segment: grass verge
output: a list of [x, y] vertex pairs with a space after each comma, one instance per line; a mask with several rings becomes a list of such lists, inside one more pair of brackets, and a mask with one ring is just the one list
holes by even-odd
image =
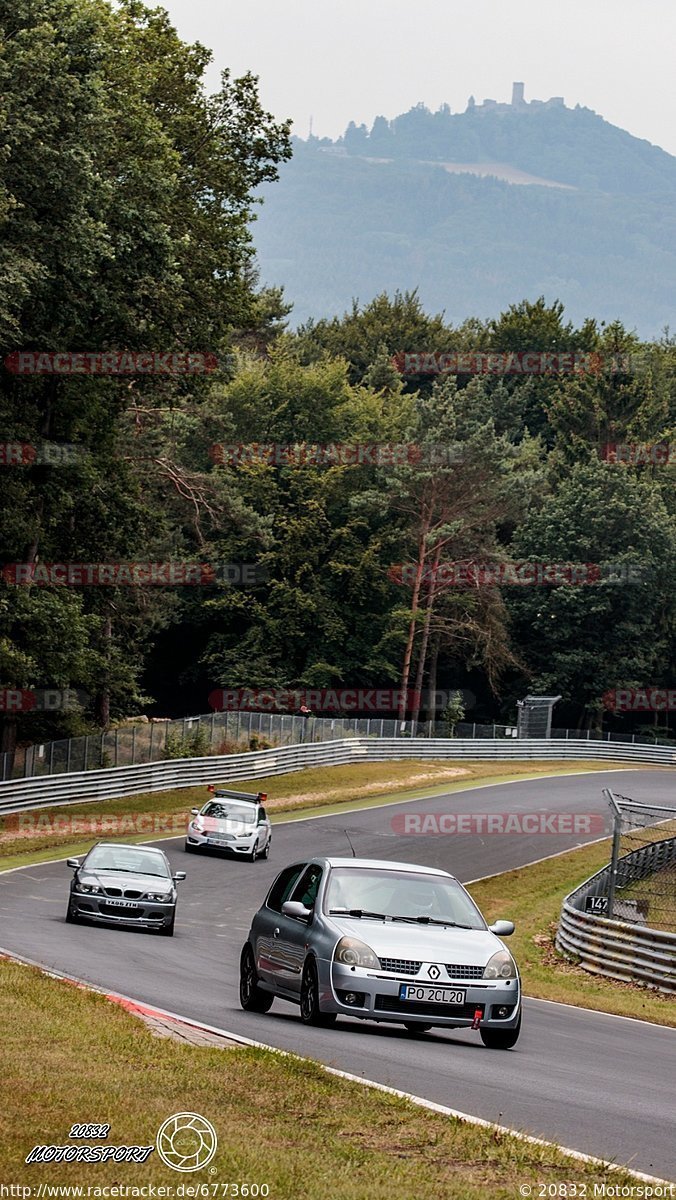
[[517, 929], [508, 942], [521, 971], [524, 991], [527, 995], [676, 1027], [676, 998], [639, 985], [614, 981], [589, 973], [558, 954], [553, 943], [564, 896], [609, 861], [610, 840], [604, 841], [470, 885], [469, 890], [488, 921], [503, 917], [514, 920]]
[[[608, 770], [622, 764], [578, 762], [513, 762], [397, 760], [385, 763], [367, 763], [325, 768], [313, 768], [284, 775], [231, 783], [215, 776], [215, 782], [241, 791], [268, 792], [268, 808], [276, 819], [332, 813], [345, 806], [364, 808], [414, 797], [450, 792], [489, 783], [588, 770]], [[155, 837], [184, 835], [189, 809], [208, 798], [204, 786], [59, 807], [9, 814], [0, 819], [0, 871], [60, 856], [83, 854], [96, 840], [144, 841]]]
[[[630, 1175], [574, 1160], [553, 1149], [422, 1110], [406, 1101], [327, 1075], [314, 1063], [255, 1049], [210, 1049], [154, 1038], [142, 1022], [105, 999], [8, 960], [0, 962], [0, 1040], [3, 1046], [4, 1097], [0, 1119], [0, 1171], [6, 1184], [19, 1178], [26, 1185], [169, 1185], [174, 1189], [186, 1181], [206, 1196], [236, 1194], [233, 1184], [268, 1184], [270, 1200], [325, 1200], [328, 1195], [346, 1200], [391, 1200], [393, 1195], [420, 1200], [513, 1200], [520, 1187], [530, 1186], [534, 1196], [540, 1184], [584, 1182], [590, 1195], [594, 1184], [632, 1185]], [[216, 1126], [220, 1145], [210, 1166], [185, 1177], [169, 1169], [154, 1152], [146, 1164], [23, 1164], [33, 1145], [68, 1144], [69, 1127], [80, 1122], [110, 1123], [109, 1145], [152, 1145], [160, 1124], [173, 1113], [200, 1112]], [[477, 1048], [476, 1053], [498, 1053]]]

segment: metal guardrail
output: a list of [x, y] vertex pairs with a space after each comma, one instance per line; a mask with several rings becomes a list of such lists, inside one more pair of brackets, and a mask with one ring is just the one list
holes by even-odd
[[[556, 946], [565, 953], [575, 956], [581, 966], [588, 971], [624, 981], [643, 983], [667, 992], [676, 992], [676, 934], [631, 922], [607, 918], [584, 912], [586, 897], [608, 894], [611, 867], [607, 866], [587, 880], [564, 899], [556, 939]], [[651, 871], [676, 863], [676, 837], [643, 847], [620, 860], [618, 867], [623, 868], [622, 875], [627, 880], [643, 877]]]
[[676, 765], [676, 754], [671, 747], [645, 747], [570, 740], [450, 739], [354, 737], [330, 741], [301, 744], [230, 755], [168, 760], [145, 764], [7, 781], [0, 784], [0, 813], [65, 804], [101, 801], [130, 795], [191, 787], [215, 781], [232, 782], [286, 773], [313, 766], [345, 765], [359, 760], [374, 762], [409, 758], [447, 760], [599, 760]]

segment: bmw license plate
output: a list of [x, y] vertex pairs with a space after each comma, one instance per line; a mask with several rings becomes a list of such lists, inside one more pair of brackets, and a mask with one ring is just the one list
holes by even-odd
[[138, 904], [126, 900], [106, 899], [106, 905], [113, 906], [133, 910], [138, 910]]
[[456, 989], [445, 987], [437, 987], [405, 983], [400, 985], [399, 992], [399, 999], [406, 1001], [455, 1005], [464, 1005], [466, 1000], [466, 991], [462, 989]]

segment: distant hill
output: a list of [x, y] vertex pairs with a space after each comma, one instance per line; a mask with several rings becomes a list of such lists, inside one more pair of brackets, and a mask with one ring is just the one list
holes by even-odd
[[433, 113], [420, 105], [390, 122], [379, 116], [370, 130], [350, 124], [342, 139], [294, 139], [294, 158], [281, 169], [279, 182], [264, 189], [265, 201], [253, 230], [264, 282], [284, 284], [296, 321], [343, 312], [355, 297], [364, 303], [383, 290], [418, 288], [425, 308], [445, 311], [448, 320], [494, 316], [512, 302], [541, 295], [564, 301], [569, 319], [619, 319], [645, 337], [657, 336], [666, 324], [676, 325], [676, 157], [611, 125], [590, 110], [553, 101], [544, 104], [478, 105], [455, 115], [445, 106]]

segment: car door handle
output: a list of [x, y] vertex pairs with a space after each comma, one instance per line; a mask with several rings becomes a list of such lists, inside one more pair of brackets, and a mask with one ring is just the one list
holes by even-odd
[[274, 938], [278, 938], [280, 933], [280, 929], [277, 926], [274, 930], [273, 934]]

